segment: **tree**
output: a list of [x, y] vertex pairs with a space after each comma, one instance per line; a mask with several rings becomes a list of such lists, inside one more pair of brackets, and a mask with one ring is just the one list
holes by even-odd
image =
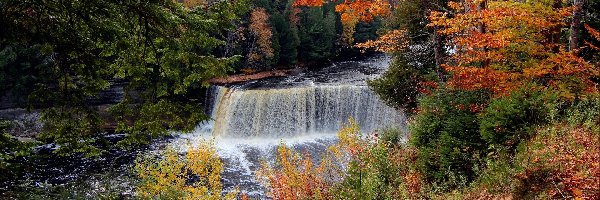
[[332, 12], [328, 12], [324, 9], [320, 7], [305, 8], [307, 9], [301, 15], [301, 19], [299, 25], [299, 32], [300, 42], [299, 51], [302, 52], [299, 59], [306, 61], [322, 61], [332, 56], [335, 39], [335, 17]]
[[289, 66], [295, 64], [297, 60], [298, 52], [298, 48], [300, 44], [300, 39], [298, 35], [298, 31], [297, 26], [290, 22], [289, 17], [284, 17], [290, 15], [290, 10], [287, 8], [283, 15], [281, 14], [276, 14], [272, 15], [273, 19], [273, 27], [277, 30], [278, 36], [277, 40], [278, 40], [280, 46], [278, 64], [284, 66]]
[[[390, 5], [388, 1], [382, 0], [347, 0], [335, 5], [335, 11], [340, 14], [341, 21], [343, 25], [342, 38], [345, 43], [349, 45], [353, 43], [355, 28], [359, 22], [371, 22], [375, 17], [388, 15], [390, 12]], [[320, 0], [297, 0], [294, 2], [294, 6], [315, 7], [322, 7], [328, 1]]]
[[430, 26], [437, 26], [442, 27], [439, 32], [449, 37], [455, 49], [450, 61], [443, 67], [453, 75], [448, 82], [449, 86], [468, 90], [487, 89], [492, 90], [496, 96], [502, 95], [529, 82], [535, 82], [559, 90], [564, 99], [572, 100], [594, 89], [594, 84], [589, 79], [599, 72], [592, 65], [576, 55], [566, 52], [564, 46], [555, 38], [563, 25], [563, 19], [570, 14], [568, 8], [556, 8], [552, 5], [541, 2], [489, 1], [484, 8], [476, 2], [467, 1], [463, 3], [450, 2], [449, 6], [458, 12], [451, 16], [447, 13], [437, 12], [432, 13]]
[[[58, 152], [69, 153], [88, 153], [97, 154], [101, 150], [91, 147], [102, 138], [98, 127], [103, 124], [96, 110], [86, 101], [111, 85], [109, 80], [122, 79], [128, 82], [124, 101], [112, 107], [111, 111], [119, 122], [117, 130], [128, 134], [122, 144], [145, 143], [158, 136], [166, 134], [168, 129], [192, 130], [196, 123], [207, 118], [201, 113], [200, 103], [188, 97], [193, 90], [207, 85], [210, 78], [227, 73], [238, 56], [223, 57], [218, 55], [215, 50], [224, 44], [225, 32], [232, 28], [232, 23], [238, 16], [244, 1], [229, 2], [221, 1], [209, 5], [198, 4], [191, 8], [169, 0], [147, 2], [95, 1], [74, 2], [70, 1], [9, 1], [0, 2], [0, 24], [3, 28], [0, 32], [0, 52], [6, 52], [10, 47], [39, 48], [38, 59], [33, 61], [45, 64], [39, 70], [47, 75], [48, 81], [35, 80], [36, 90], [28, 94], [33, 102], [29, 105], [44, 109], [42, 118], [45, 123], [45, 130], [38, 139], [48, 142], [57, 142], [61, 147]], [[5, 62], [1, 69], [27, 69], [18, 62]], [[163, 109], [172, 109], [167, 112]]]
[[254, 37], [254, 41], [252, 42], [248, 56], [248, 62], [250, 65], [254, 65], [262, 60], [273, 57], [273, 51], [272, 43], [271, 39], [273, 34], [272, 29], [269, 23], [269, 16], [264, 8], [255, 8], [250, 15], [250, 22], [249, 29]]

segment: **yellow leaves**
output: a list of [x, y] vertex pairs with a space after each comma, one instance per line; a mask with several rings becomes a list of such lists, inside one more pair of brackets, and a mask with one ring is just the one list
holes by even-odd
[[[156, 159], [153, 157], [141, 157], [137, 159], [134, 169], [141, 182], [136, 188], [136, 193], [141, 197], [145, 199], [157, 198], [172, 199], [235, 199], [237, 192], [229, 192], [223, 197], [221, 196], [222, 190], [222, 185], [220, 181], [223, 170], [223, 165], [221, 159], [217, 156], [216, 151], [212, 144], [205, 142], [194, 148], [190, 148], [183, 159], [174, 150], [170, 149], [163, 152], [160, 158]], [[189, 177], [190, 173], [199, 178], [196, 182], [189, 184], [186, 183]]]
[[406, 37], [406, 30], [392, 30], [383, 35], [374, 41], [372, 40], [354, 45], [354, 47], [362, 49], [375, 49], [375, 51], [383, 52], [388, 53], [394, 52], [398, 52], [402, 50], [408, 46], [409, 41]]
[[[343, 27], [342, 40], [347, 44], [353, 44], [353, 35], [355, 31], [356, 24], [361, 21], [366, 22], [371, 22], [375, 17], [380, 16], [388, 16], [391, 12], [391, 6], [387, 0], [344, 0], [343, 2], [336, 5], [335, 7], [335, 11], [340, 14]], [[323, 0], [296, 0], [293, 5], [296, 7], [301, 6], [315, 7], [322, 6], [327, 1]]]
[[362, 151], [364, 147], [362, 143], [360, 131], [360, 128], [357, 123], [354, 119], [350, 118], [347, 124], [342, 127], [338, 133], [339, 143], [338, 141], [337, 147], [338, 149], [345, 150], [349, 151], [352, 155], [355, 155]]

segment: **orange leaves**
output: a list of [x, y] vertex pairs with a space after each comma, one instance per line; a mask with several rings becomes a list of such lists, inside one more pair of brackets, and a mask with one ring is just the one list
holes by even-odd
[[340, 13], [341, 19], [343, 26], [343, 40], [348, 44], [353, 44], [353, 35], [354, 31], [356, 25], [359, 21], [368, 22], [372, 21], [375, 17], [380, 16], [385, 16], [389, 15], [391, 11], [391, 7], [387, 0], [346, 0], [342, 3], [335, 6], [336, 12]]
[[541, 134], [537, 136], [529, 146], [532, 150], [528, 151], [525, 159], [534, 161], [526, 165], [526, 172], [519, 177], [522, 179], [526, 179], [539, 172], [548, 170], [547, 177], [543, 180], [547, 183], [555, 183], [550, 187], [546, 188], [546, 192], [552, 197], [563, 198], [567, 195], [571, 198], [586, 199], [594, 199], [600, 195], [600, 166], [598, 162], [600, 159], [600, 140], [597, 134], [590, 130], [584, 128], [572, 127], [562, 124], [541, 130]]
[[517, 73], [504, 72], [499, 70], [495, 70], [490, 68], [462, 67], [453, 67], [444, 65], [444, 69], [452, 73], [452, 76], [450, 80], [448, 80], [448, 86], [455, 87], [467, 90], [474, 90], [487, 88], [498, 94], [504, 94], [520, 85], [520, 84], [514, 80], [518, 80], [521, 76]]
[[565, 26], [564, 18], [570, 15], [571, 8], [555, 8], [550, 5], [538, 2], [524, 3], [517, 1], [489, 1], [486, 8], [478, 8], [479, 2], [475, 1], [466, 1], [462, 3], [451, 2], [448, 6], [458, 11], [451, 16], [446, 13], [438, 12], [432, 12], [429, 18], [431, 22], [428, 26], [440, 27], [439, 33], [448, 36], [454, 48], [448, 63], [445, 68], [452, 76], [448, 82], [449, 86], [470, 90], [479, 89], [489, 89], [497, 95], [502, 95], [526, 82], [534, 82], [563, 91], [565, 99], [571, 99], [582, 92], [584, 88], [595, 87], [594, 83], [590, 81], [590, 77], [597, 76], [598, 70], [591, 65], [575, 55], [559, 50], [562, 46], [555, 38], [559, 33], [561, 27]]
[[253, 48], [249, 54], [249, 61], [254, 62], [261, 60], [264, 57], [269, 58], [273, 56], [273, 49], [271, 46], [271, 37], [272, 35], [271, 28], [268, 22], [269, 20], [269, 16], [264, 8], [255, 8], [251, 13], [250, 20], [250, 24], [249, 28], [251, 32], [256, 38], [256, 43], [259, 49]]
[[[587, 24], [584, 24], [584, 27], [592, 37], [598, 41], [600, 41], [600, 32], [597, 30], [591, 27]], [[592, 44], [588, 41], [585, 41], [585, 43], [593, 49], [597, 51], [600, 51], [600, 47], [598, 47]]]
[[391, 10], [390, 9], [391, 7], [387, 0], [356, 0], [352, 1], [350, 0], [346, 0], [342, 3], [338, 4], [335, 8], [336, 12], [340, 13], [342, 17], [342, 23], [347, 23], [355, 19], [359, 21], [369, 22], [373, 20], [377, 16], [384, 16], [390, 14]]
[[373, 49], [376, 51], [388, 53], [394, 52], [398, 52], [407, 47], [409, 42], [409, 41], [406, 37], [406, 30], [392, 30], [383, 35], [376, 40], [370, 40], [364, 43], [360, 43], [355, 45], [354, 47], [362, 49]]
[[273, 199], [280, 200], [313, 199], [331, 199], [329, 192], [329, 188], [334, 184], [325, 180], [325, 174], [327, 161], [322, 161], [322, 164], [315, 168], [312, 159], [308, 156], [301, 157], [299, 154], [295, 153], [284, 145], [281, 145], [278, 149], [278, 158], [279, 168], [273, 168], [264, 163], [258, 174], [258, 176], [266, 179], [266, 185], [268, 185], [270, 189], [270, 195]]
[[[375, 17], [380, 16], [388, 16], [391, 12], [391, 6], [387, 0], [346, 0], [335, 7], [336, 12], [340, 14], [342, 25], [343, 23], [343, 30], [342, 39], [348, 44], [353, 44], [353, 36], [355, 29], [357, 23], [361, 21], [366, 22], [371, 22]], [[297, 0], [292, 4], [296, 7], [300, 6], [315, 7], [323, 6], [327, 2], [324, 0]]]
[[318, 7], [322, 6], [325, 2], [324, 0], [296, 0], [293, 4], [293, 6], [301, 6], [314, 7]]

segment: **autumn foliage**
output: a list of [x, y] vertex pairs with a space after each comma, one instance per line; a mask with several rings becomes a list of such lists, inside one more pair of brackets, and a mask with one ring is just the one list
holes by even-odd
[[531, 149], [521, 159], [527, 160], [523, 163], [525, 170], [516, 176], [521, 182], [530, 183], [527, 189], [544, 193], [553, 198], [596, 199], [600, 196], [600, 152], [600, 140], [599, 135], [592, 130], [581, 127], [573, 127], [567, 124], [559, 124], [540, 130], [538, 136], [528, 143], [528, 149]]
[[[369, 22], [373, 21], [375, 17], [382, 16], [388, 16], [391, 12], [391, 6], [387, 0], [345, 0], [335, 6], [335, 11], [340, 14], [341, 21], [343, 28], [342, 39], [348, 44], [352, 44], [354, 39], [353, 33], [354, 34], [356, 25], [360, 22]], [[296, 0], [293, 5], [297, 7], [303, 6], [314, 7], [322, 6], [327, 2], [324, 0]]]
[[[212, 143], [206, 142], [188, 150], [184, 157], [180, 156], [175, 150], [169, 149], [165, 151], [157, 158], [150, 156], [143, 156], [136, 160], [134, 170], [140, 181], [136, 188], [136, 192], [138, 196], [144, 199], [211, 199], [215, 200], [220, 199], [235, 199], [237, 192], [230, 192], [222, 196], [223, 189], [221, 181], [221, 174], [224, 169], [221, 159], [217, 156], [216, 151]], [[196, 177], [195, 181], [189, 184], [189, 181], [192, 176]]]
[[563, 98], [571, 100], [588, 92], [597, 92], [597, 85], [591, 81], [591, 77], [597, 76], [599, 72], [597, 68], [572, 52], [567, 52], [565, 46], [557, 39], [566, 17], [570, 15], [570, 7], [555, 8], [551, 5], [541, 2], [495, 1], [488, 1], [486, 5], [479, 1], [466, 1], [462, 3], [450, 2], [449, 7], [455, 10], [456, 14], [450, 15], [444, 12], [431, 12], [429, 26], [443, 27], [438, 33], [448, 36], [451, 44], [454, 48], [450, 61], [443, 66], [451, 75], [448, 85], [462, 89], [472, 90], [477, 89], [490, 89], [497, 95], [505, 95], [510, 91], [522, 86], [528, 82], [534, 82], [560, 91]]
[[248, 59], [250, 63], [257, 62], [263, 59], [273, 57], [274, 50], [271, 46], [271, 40], [272, 34], [271, 27], [269, 23], [269, 16], [264, 8], [256, 8], [251, 12], [250, 19], [250, 24], [249, 29], [254, 36], [256, 41], [257, 46], [252, 48], [248, 56]]
[[375, 51], [387, 53], [397, 52], [401, 51], [408, 46], [409, 41], [406, 37], [406, 30], [392, 30], [380, 36], [377, 40], [370, 40], [366, 42], [354, 45], [354, 47], [362, 49], [374, 49]]
[[327, 161], [323, 161], [319, 166], [314, 166], [313, 160], [307, 155], [302, 156], [284, 145], [280, 145], [278, 149], [278, 167], [271, 167], [266, 162], [258, 173], [265, 183], [269, 188], [269, 194], [273, 199], [280, 200], [313, 199], [331, 199], [332, 195], [329, 190], [334, 183], [325, 177], [331, 176], [327, 173], [330, 169]]

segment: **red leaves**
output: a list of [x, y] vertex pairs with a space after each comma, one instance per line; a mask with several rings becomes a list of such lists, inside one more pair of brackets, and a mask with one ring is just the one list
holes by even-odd
[[593, 199], [600, 196], [600, 168], [599, 164], [600, 156], [600, 140], [597, 135], [591, 130], [587, 130], [583, 128], [567, 128], [563, 125], [558, 125], [555, 127], [551, 127], [550, 131], [554, 131], [559, 133], [543, 134], [534, 139], [532, 144], [528, 145], [533, 149], [528, 154], [528, 160], [532, 160], [530, 166], [526, 166], [526, 173], [521, 175], [520, 179], [526, 179], [539, 172], [546, 170], [551, 170], [543, 181], [548, 184], [552, 183], [552, 187], [546, 188], [548, 194], [557, 198], [563, 197], [565, 192], [572, 197], [582, 199]]
[[524, 3], [509, 1], [488, 1], [488, 8], [478, 8], [478, 1], [468, 1], [461, 3], [452, 2], [448, 5], [458, 11], [450, 18], [446, 13], [436, 12], [431, 13], [429, 26], [441, 27], [440, 33], [449, 37], [451, 43], [455, 48], [448, 65], [443, 66], [451, 75], [448, 85], [455, 88], [468, 90], [487, 89], [491, 90], [496, 96], [503, 95], [529, 82], [535, 82], [559, 91], [564, 99], [571, 100], [585, 92], [596, 92], [597, 85], [591, 81], [591, 77], [598, 76], [599, 70], [574, 54], [560, 50], [562, 45], [552, 38], [560, 32], [565, 17], [570, 15], [570, 8], [562, 8], [556, 9], [551, 6], [540, 3]]

